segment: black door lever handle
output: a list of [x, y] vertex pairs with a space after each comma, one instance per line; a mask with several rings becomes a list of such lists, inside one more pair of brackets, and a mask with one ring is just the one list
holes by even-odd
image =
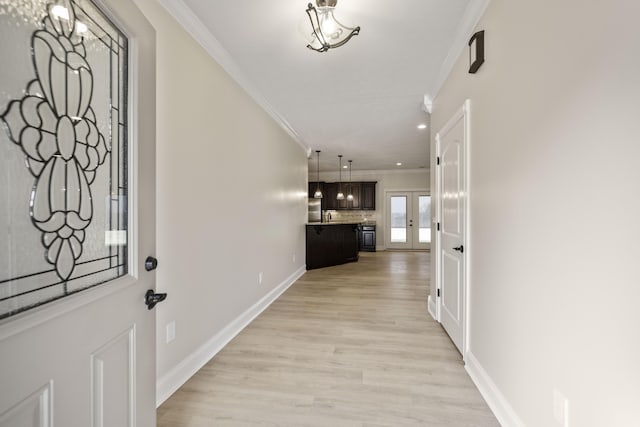
[[149, 310], [153, 309], [157, 303], [161, 302], [165, 300], [167, 296], [167, 293], [155, 293], [154, 290], [150, 289], [146, 292], [145, 297], [145, 303], [147, 306]]
[[464, 252], [464, 248], [463, 245], [461, 245], [457, 247], [452, 248], [454, 249], [452, 250], [458, 251], [462, 253]]

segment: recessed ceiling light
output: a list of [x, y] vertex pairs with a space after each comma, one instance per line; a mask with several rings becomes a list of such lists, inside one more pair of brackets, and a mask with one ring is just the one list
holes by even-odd
[[344, 164], [343, 169], [347, 169], [349, 167], [345, 165]]
[[425, 124], [420, 124], [416, 127], [419, 129], [426, 129], [427, 127], [427, 125]]
[[401, 162], [397, 162], [396, 165], [397, 166], [402, 166], [402, 163]]

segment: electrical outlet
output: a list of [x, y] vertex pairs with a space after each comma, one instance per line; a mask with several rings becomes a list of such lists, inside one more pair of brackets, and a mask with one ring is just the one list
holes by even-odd
[[556, 388], [553, 391], [553, 410], [554, 418], [558, 425], [564, 427], [569, 427], [569, 402], [567, 398], [560, 392]]
[[170, 321], [166, 326], [166, 343], [168, 343], [172, 342], [175, 338], [175, 321]]
[[263, 272], [260, 272], [258, 275], [258, 284], [262, 284], [263, 278]]

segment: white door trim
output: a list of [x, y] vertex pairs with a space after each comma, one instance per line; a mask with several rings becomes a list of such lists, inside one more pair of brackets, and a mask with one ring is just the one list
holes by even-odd
[[[471, 273], [469, 260], [471, 251], [470, 240], [470, 210], [469, 205], [470, 187], [469, 183], [470, 169], [469, 161], [470, 145], [470, 123], [471, 101], [467, 99], [459, 110], [453, 115], [436, 135], [435, 140], [435, 155], [438, 159], [441, 155], [440, 135], [448, 133], [462, 119], [464, 128], [464, 140], [462, 145], [464, 164], [461, 180], [464, 186], [464, 195], [462, 205], [462, 212], [464, 227], [464, 235], [462, 241], [464, 248], [462, 255], [464, 262], [462, 304], [464, 319], [462, 323], [462, 355], [464, 360], [470, 351], [469, 346], [471, 333], [470, 328], [470, 312], [468, 302], [471, 294], [470, 281]], [[442, 214], [442, 196], [441, 192], [442, 174], [441, 169], [436, 166], [434, 195], [435, 209], [435, 220], [436, 224], [441, 222]], [[435, 273], [436, 295], [442, 289], [441, 252], [441, 231], [436, 231], [434, 246], [436, 253]], [[435, 308], [435, 319], [441, 323], [441, 297], [436, 296]]]

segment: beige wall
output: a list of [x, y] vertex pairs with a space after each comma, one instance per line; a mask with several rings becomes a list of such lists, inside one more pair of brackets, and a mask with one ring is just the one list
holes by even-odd
[[640, 38], [637, 32], [640, 3], [628, 0], [598, 1], [519, 1], [493, 0], [477, 28], [486, 30], [486, 62], [476, 75], [467, 74], [468, 62], [466, 50], [434, 102], [432, 142], [438, 130], [468, 97], [471, 101], [470, 208], [471, 351], [506, 403], [523, 423], [528, 426], [553, 426], [553, 389], [557, 389], [569, 398], [571, 427], [640, 425], [640, 310], [636, 307], [640, 298], [640, 225], [640, 107]]
[[[352, 171], [352, 181], [376, 181], [376, 208], [375, 212], [367, 211], [361, 211], [363, 216], [369, 220], [373, 220], [377, 222], [376, 233], [376, 246], [380, 249], [384, 248], [385, 244], [383, 227], [385, 218], [385, 211], [384, 207], [385, 199], [385, 193], [388, 191], [402, 191], [425, 190], [429, 189], [429, 169], [416, 169], [414, 170], [400, 170]], [[320, 173], [320, 180], [328, 182], [339, 182], [339, 173], [337, 172], [324, 172]], [[317, 182], [317, 174], [312, 172], [308, 182]], [[341, 211], [337, 211], [339, 216]]]
[[[159, 260], [157, 287], [160, 292], [168, 292], [168, 300], [157, 307], [157, 369], [159, 381], [255, 303], [305, 265], [304, 226], [307, 216], [307, 163], [305, 151], [286, 134], [178, 25], [155, 0], [135, 0], [157, 30], [157, 256]], [[165, 344], [165, 326], [172, 321], [176, 321], [176, 340], [169, 344]], [[263, 284], [258, 284], [258, 273], [263, 271]]]

